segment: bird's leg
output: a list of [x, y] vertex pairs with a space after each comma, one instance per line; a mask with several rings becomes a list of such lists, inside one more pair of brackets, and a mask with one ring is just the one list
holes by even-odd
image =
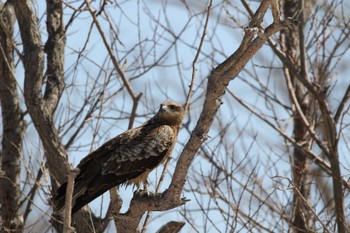
[[147, 193], [148, 196], [149, 192], [148, 189], [149, 185], [149, 182], [148, 184], [147, 178], [145, 182], [143, 182], [143, 189], [144, 187], [143, 191]]
[[148, 189], [148, 185], [149, 185], [147, 180], [146, 179], [143, 183], [142, 181], [143, 185], [143, 189], [140, 189], [136, 190], [136, 192], [135, 193], [140, 196], [142, 197], [145, 196], [150, 196], [155, 194], [151, 192]]

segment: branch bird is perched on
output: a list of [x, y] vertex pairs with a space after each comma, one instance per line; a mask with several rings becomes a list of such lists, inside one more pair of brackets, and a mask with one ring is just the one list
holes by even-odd
[[[171, 153], [175, 145], [179, 129], [184, 115], [184, 111], [181, 105], [173, 101], [165, 101], [160, 106], [158, 113], [152, 118], [139, 127], [128, 130], [112, 139], [108, 141], [99, 148], [88, 155], [79, 163], [78, 167], [80, 171], [75, 180], [73, 195], [73, 204], [72, 213], [74, 213], [87, 204], [113, 187], [122, 184], [134, 184], [139, 187], [140, 183], [146, 184], [148, 174], [165, 160]], [[58, 190], [54, 200], [57, 211], [61, 212], [64, 208], [67, 183], [64, 183]]]

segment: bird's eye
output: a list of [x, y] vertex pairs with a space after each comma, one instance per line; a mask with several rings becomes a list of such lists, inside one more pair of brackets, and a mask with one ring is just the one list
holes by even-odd
[[169, 108], [172, 110], [176, 109], [176, 106], [174, 105], [169, 105]]

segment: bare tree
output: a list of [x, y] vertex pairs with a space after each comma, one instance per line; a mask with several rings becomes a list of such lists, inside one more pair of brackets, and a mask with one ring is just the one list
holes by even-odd
[[[348, 152], [348, 116], [350, 84], [345, 77], [349, 70], [345, 61], [349, 56], [349, 16], [344, 13], [345, 2], [336, 0], [320, 1], [287, 0], [280, 2], [276, 0], [199, 2], [179, 1], [71, 1], [47, 0], [46, 3], [27, 1], [8, 1], [0, 7], [0, 91], [2, 127], [1, 168], [0, 178], [1, 192], [1, 232], [43, 232], [47, 231], [68, 232], [71, 224], [78, 232], [103, 232], [115, 229], [119, 232], [178, 232], [184, 227], [190, 231], [203, 232], [320, 232], [348, 232], [348, 217], [347, 205], [349, 164], [345, 157]], [[65, 218], [56, 212], [51, 200], [57, 189], [74, 172], [73, 168], [81, 158], [109, 139], [150, 117], [158, 104], [166, 99], [174, 99], [184, 103], [187, 114], [172, 158], [149, 176], [150, 185], [155, 194], [140, 195], [131, 188], [115, 188], [72, 216], [67, 211]]]
[[[207, 220], [206, 229], [220, 231], [303, 232], [348, 232], [349, 213], [345, 208], [348, 204], [345, 198], [349, 194], [347, 151], [347, 123], [349, 91], [349, 83], [346, 77], [349, 68], [345, 65], [349, 50], [349, 21], [349, 16], [343, 14], [344, 3], [340, 1], [298, 1], [289, 0], [278, 6], [282, 14], [282, 18], [294, 18], [296, 23], [281, 31], [278, 37], [272, 37], [267, 40], [272, 52], [269, 65], [266, 61], [267, 53], [253, 60], [251, 66], [242, 70], [239, 78], [247, 87], [240, 90], [233, 86], [228, 88], [229, 96], [227, 102], [236, 101], [232, 105], [249, 115], [246, 123], [231, 121], [225, 122], [224, 118], [218, 118], [218, 134], [210, 140], [217, 143], [209, 143], [201, 148], [202, 154], [213, 168], [208, 172], [200, 171], [191, 178], [189, 191], [196, 193], [196, 200]], [[196, 222], [191, 215], [193, 211], [189, 209], [185, 212], [187, 221], [192, 224]], [[248, 14], [253, 18], [253, 11], [247, 2], [242, 1]], [[224, 230], [216, 227], [216, 223], [221, 220], [229, 226]], [[248, 98], [244, 92], [248, 92], [255, 97]], [[234, 131], [230, 129], [235, 124]], [[202, 196], [207, 195], [207, 199]]]

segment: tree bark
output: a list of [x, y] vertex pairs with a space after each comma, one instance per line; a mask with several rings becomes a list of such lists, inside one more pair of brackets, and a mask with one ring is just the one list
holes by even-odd
[[284, 73], [287, 80], [291, 84], [289, 89], [290, 95], [296, 98], [291, 97], [291, 101], [293, 105], [294, 113], [294, 128], [293, 133], [295, 141], [303, 147], [294, 147], [293, 157], [292, 158], [293, 184], [292, 184], [295, 189], [294, 198], [293, 217], [292, 221], [296, 232], [307, 232], [309, 228], [310, 230], [313, 229], [313, 216], [309, 209], [306, 208], [302, 200], [310, 201], [310, 186], [311, 182], [310, 167], [310, 160], [307, 155], [306, 151], [310, 149], [312, 141], [308, 128], [313, 126], [305, 124], [303, 117], [305, 116], [308, 122], [314, 122], [314, 116], [313, 105], [311, 95], [300, 81], [294, 76], [299, 75], [303, 75], [302, 79], [309, 79], [304, 71], [307, 61], [303, 55], [305, 51], [303, 46], [303, 31], [304, 27], [303, 12], [298, 12], [302, 9], [300, 5], [303, 1], [295, 0], [288, 0], [284, 2], [283, 11], [286, 18], [298, 15], [298, 25], [293, 25], [287, 30], [282, 30], [281, 41], [281, 45], [286, 55], [293, 63], [298, 72], [297, 74], [291, 71], [286, 66], [284, 69]]
[[0, 180], [0, 194], [1, 212], [3, 223], [2, 222], [1, 232], [22, 232], [23, 226], [23, 216], [19, 211], [19, 206], [21, 194], [20, 189], [20, 176], [21, 166], [22, 142], [26, 126], [19, 104], [19, 99], [15, 74], [14, 59], [13, 32], [15, 20], [15, 15], [13, 7], [9, 4], [5, 4], [0, 6], [0, 81], [0, 96], [2, 115], [3, 134], [2, 135], [2, 145], [1, 168], [4, 173]]
[[[59, 99], [58, 96], [54, 97], [53, 90], [46, 90], [45, 98], [43, 98], [42, 91], [43, 84], [44, 56], [44, 52], [40, 33], [38, 29], [37, 18], [32, 10], [31, 1], [20, 2], [15, 0], [15, 9], [22, 38], [24, 54], [25, 79], [24, 88], [25, 102], [29, 113], [42, 141], [47, 160], [47, 166], [54, 180], [62, 184], [65, 180], [66, 176], [62, 176], [62, 174], [67, 174], [69, 167], [67, 163], [66, 152], [62, 146], [56, 129], [53, 124], [53, 113]], [[52, 69], [49, 69], [51, 78], [57, 80], [57, 78], [63, 79], [63, 76], [56, 77]], [[52, 81], [48, 81], [52, 84], [47, 85], [45, 89], [54, 89], [53, 84], [58, 82]], [[57, 91], [55, 95], [60, 95]], [[56, 182], [52, 182], [54, 187]], [[62, 70], [60, 74], [64, 74]], [[61, 66], [63, 69], [63, 64]]]
[[[46, 161], [46, 166], [50, 173], [53, 195], [55, 195], [58, 185], [65, 182], [70, 168], [65, 150], [54, 124], [54, 113], [64, 88], [64, 64], [65, 34], [63, 23], [63, 18], [62, 1], [56, 0], [47, 0], [47, 28], [49, 37], [45, 47], [45, 51], [47, 54], [47, 60], [48, 66], [46, 75], [47, 77], [47, 83], [44, 95], [42, 93], [44, 72], [44, 47], [41, 41], [42, 40], [37, 21], [37, 17], [33, 11], [31, 1], [27, 0], [25, 1], [14, 1], [15, 10], [20, 30], [23, 46], [24, 55], [23, 60], [25, 71], [24, 96], [27, 109], [29, 113], [42, 142], [45, 154]], [[100, 220], [90, 215], [87, 212], [81, 211], [74, 216], [74, 225], [79, 232], [88, 232], [92, 229], [99, 230]], [[54, 215], [52, 220], [54, 226], [57, 231], [62, 231], [62, 226], [56, 218], [60, 219], [61, 216]]]
[[[287, 80], [288, 86], [295, 112], [294, 121], [294, 138], [298, 145], [302, 145], [302, 148], [295, 146], [293, 157], [293, 186], [295, 191], [294, 196], [293, 226], [296, 232], [304, 232], [315, 231], [314, 220], [314, 215], [311, 209], [305, 206], [312, 206], [311, 204], [305, 205], [305, 201], [309, 203], [310, 199], [311, 171], [310, 167], [311, 161], [307, 157], [306, 151], [312, 149], [312, 141], [316, 139], [317, 144], [328, 158], [330, 162], [332, 174], [334, 199], [336, 207], [335, 212], [338, 232], [347, 232], [347, 227], [344, 208], [343, 186], [339, 161], [337, 132], [335, 120], [327, 103], [327, 87], [325, 74], [317, 74], [321, 77], [313, 77], [312, 82], [308, 76], [307, 60], [304, 43], [304, 18], [308, 18], [307, 12], [311, 10], [301, 11], [306, 7], [310, 7], [310, 3], [303, 0], [287, 0], [283, 5], [285, 17], [291, 17], [295, 15], [299, 15], [298, 24], [293, 26], [288, 30], [283, 31], [281, 44], [285, 53], [292, 63], [296, 71], [290, 70], [290, 65], [286, 65], [285, 69], [285, 75]], [[316, 125], [316, 121], [326, 130], [321, 130], [321, 137], [325, 141], [320, 141], [318, 136], [314, 134]], [[321, 115], [320, 119], [317, 118], [318, 111]], [[309, 132], [313, 132], [311, 136]]]

